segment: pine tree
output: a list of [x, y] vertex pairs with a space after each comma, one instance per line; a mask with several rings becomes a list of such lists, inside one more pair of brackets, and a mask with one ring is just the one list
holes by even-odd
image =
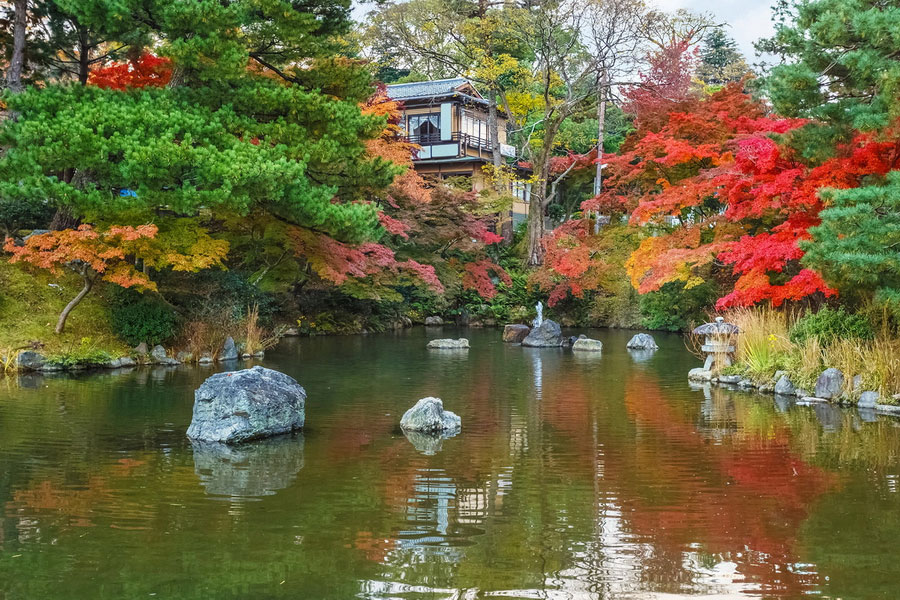
[[708, 85], [719, 86], [738, 81], [745, 77], [750, 70], [743, 56], [738, 49], [735, 41], [729, 37], [721, 27], [717, 27], [710, 30], [705, 38], [700, 53], [700, 64], [697, 71], [697, 76]]

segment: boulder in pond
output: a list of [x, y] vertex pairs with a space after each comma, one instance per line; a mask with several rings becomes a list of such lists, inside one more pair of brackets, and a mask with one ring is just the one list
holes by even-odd
[[521, 343], [528, 335], [532, 329], [528, 325], [520, 324], [506, 324], [504, 328], [502, 340], [506, 343]]
[[235, 360], [239, 358], [238, 351], [234, 339], [230, 336], [225, 339], [223, 347], [219, 355], [219, 361]]
[[464, 338], [459, 339], [439, 339], [431, 340], [427, 345], [427, 349], [444, 349], [461, 350], [470, 348], [468, 339]]
[[815, 397], [827, 400], [836, 399], [840, 397], [842, 393], [844, 381], [844, 376], [842, 372], [835, 368], [827, 368], [819, 377], [816, 382], [814, 393]]
[[546, 318], [539, 327], [533, 328], [527, 336], [522, 340], [522, 345], [526, 347], [544, 348], [551, 347], [561, 347], [564, 343], [565, 339], [562, 335], [560, 325], [554, 321]]
[[268, 437], [300, 429], [304, 426], [306, 391], [293, 378], [280, 372], [257, 366], [252, 368], [238, 371], [218, 373], [210, 377], [196, 390], [192, 421], [187, 433], [188, 437], [195, 440], [210, 442], [233, 443]]
[[438, 433], [456, 431], [461, 428], [461, 420], [459, 416], [452, 412], [444, 410], [442, 400], [434, 397], [428, 397], [419, 400], [414, 406], [405, 412], [400, 421], [400, 425], [403, 430], [427, 433]]
[[439, 316], [430, 316], [426, 318], [424, 324], [427, 326], [443, 326], [443, 319]]
[[39, 353], [32, 351], [23, 351], [18, 354], [16, 360], [16, 366], [21, 370], [39, 370], [46, 365], [46, 358]]
[[775, 394], [787, 396], [791, 396], [795, 395], [796, 389], [790, 378], [786, 375], [782, 375], [778, 380], [775, 386], [774, 391]]
[[632, 350], [657, 350], [658, 346], [651, 335], [644, 333], [640, 333], [633, 336], [626, 346], [627, 349]]
[[572, 345], [572, 350], [578, 352], [602, 352], [603, 345], [601, 341], [587, 338], [578, 338]]

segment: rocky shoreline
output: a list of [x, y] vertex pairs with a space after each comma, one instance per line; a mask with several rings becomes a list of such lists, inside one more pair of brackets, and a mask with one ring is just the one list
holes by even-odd
[[[702, 368], [691, 369], [688, 375], [689, 381], [696, 384], [708, 384], [734, 390], [758, 393], [778, 397], [795, 399], [799, 405], [810, 405], [829, 403], [844, 406], [855, 406], [861, 409], [874, 411], [885, 414], [900, 415], [900, 405], [884, 404], [879, 392], [868, 390], [858, 390], [861, 386], [861, 377], [857, 374], [850, 383], [853, 392], [847, 393], [845, 383], [845, 376], [840, 370], [833, 368], [826, 369], [820, 374], [812, 391], [795, 386], [786, 371], [777, 371], [769, 381], [758, 382], [742, 375], [721, 375]], [[900, 394], [890, 399], [900, 403]]]

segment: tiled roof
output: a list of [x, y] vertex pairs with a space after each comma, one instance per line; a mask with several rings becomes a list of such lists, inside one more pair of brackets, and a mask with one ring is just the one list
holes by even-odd
[[468, 83], [468, 79], [460, 78], [449, 79], [399, 84], [388, 85], [387, 90], [388, 94], [391, 99], [398, 100], [421, 97], [438, 96], [449, 95], [453, 93], [461, 86]]

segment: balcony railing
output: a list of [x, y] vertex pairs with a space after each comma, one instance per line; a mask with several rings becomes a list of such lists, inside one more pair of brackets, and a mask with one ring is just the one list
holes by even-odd
[[405, 138], [408, 142], [422, 146], [431, 146], [435, 145], [459, 143], [464, 147], [478, 149], [488, 152], [492, 152], [492, 146], [489, 140], [487, 139], [458, 132], [454, 132], [448, 140], [441, 139], [440, 133], [417, 135], [410, 135]]

